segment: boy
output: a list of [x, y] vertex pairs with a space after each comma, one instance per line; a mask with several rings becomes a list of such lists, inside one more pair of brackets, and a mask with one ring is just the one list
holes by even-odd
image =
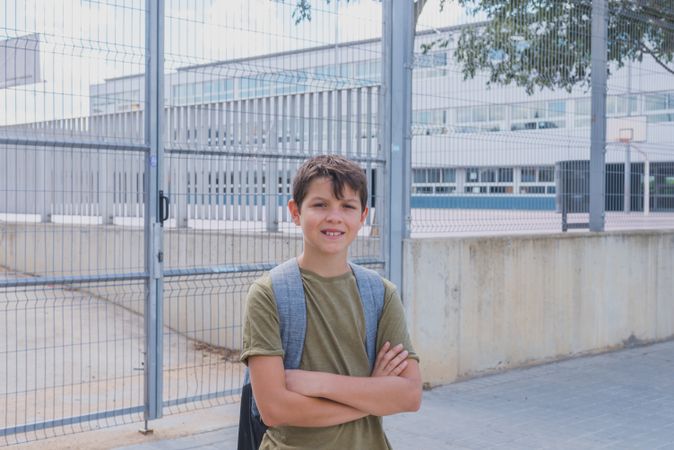
[[261, 444], [260, 449], [319, 449], [386, 449], [391, 448], [383, 431], [381, 416], [418, 409], [421, 401], [421, 380], [417, 358], [411, 347], [400, 299], [392, 283], [384, 279], [384, 303], [377, 330], [377, 346], [380, 350], [372, 372], [365, 347], [364, 315], [356, 279], [347, 261], [348, 251], [368, 214], [366, 177], [358, 165], [340, 156], [324, 155], [309, 159], [299, 168], [293, 183], [293, 198], [288, 205], [294, 223], [302, 228], [304, 245], [302, 253], [297, 257], [306, 299], [306, 332], [300, 370], [285, 370], [283, 363], [284, 352], [279, 331], [279, 321], [270, 276], [264, 276], [254, 282], [248, 293], [241, 360], [248, 365], [253, 393], [263, 421], [269, 427]]

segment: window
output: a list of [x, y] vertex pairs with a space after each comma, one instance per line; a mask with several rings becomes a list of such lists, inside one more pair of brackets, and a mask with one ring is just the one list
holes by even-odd
[[545, 186], [521, 186], [520, 189], [520, 193], [523, 194], [544, 194], [546, 189]]
[[554, 167], [541, 167], [539, 170], [539, 176], [538, 178], [539, 182], [554, 182]]
[[413, 186], [413, 192], [416, 194], [432, 194], [433, 192], [433, 187], [431, 186]]
[[535, 182], [536, 180], [536, 169], [532, 167], [526, 167], [521, 169], [521, 181], [524, 182]]
[[554, 100], [545, 102], [531, 102], [512, 106], [512, 119], [511, 130], [514, 131], [539, 129], [562, 128], [566, 126], [565, 118], [566, 110], [566, 101], [562, 100]]
[[513, 169], [511, 168], [499, 168], [498, 171], [498, 178], [499, 182], [513, 182]]
[[[660, 93], [662, 94], [649, 94], [644, 97], [644, 110], [647, 111], [665, 110], [669, 108], [668, 94]], [[674, 107], [674, 105], [670, 106]]]
[[436, 186], [435, 189], [435, 193], [438, 194], [442, 194], [451, 193], [455, 192], [456, 188], [453, 186]]
[[442, 169], [443, 171], [443, 180], [441, 180], [445, 183], [455, 183], [456, 181], [456, 173], [455, 169]]
[[466, 182], [478, 182], [479, 180], [479, 169], [477, 168], [469, 168], [467, 169], [466, 170]]
[[427, 169], [427, 181], [430, 183], [439, 183], [441, 179], [441, 170], [439, 169]]
[[487, 193], [488, 188], [486, 187], [488, 186], [467, 186], [463, 189], [465, 193], [474, 194]]
[[482, 169], [480, 172], [480, 181], [483, 182], [496, 182], [496, 173], [495, 169]]

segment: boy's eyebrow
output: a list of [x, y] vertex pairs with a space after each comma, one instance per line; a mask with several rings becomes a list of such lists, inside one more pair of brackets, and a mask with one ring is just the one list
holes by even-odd
[[[339, 201], [352, 202], [356, 202], [357, 204], [361, 200], [357, 197], [352, 197], [348, 198], [344, 197], [345, 198], [339, 199]], [[306, 200], [311, 201], [317, 201], [319, 200], [324, 201], [328, 200], [328, 199], [321, 196], [317, 196], [313, 197], [310, 197]]]

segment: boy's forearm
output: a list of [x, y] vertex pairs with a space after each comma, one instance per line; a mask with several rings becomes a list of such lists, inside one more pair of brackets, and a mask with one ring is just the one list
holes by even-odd
[[324, 427], [337, 425], [353, 421], [369, 415], [369, 414], [350, 406], [327, 399], [307, 396], [295, 392], [287, 391], [274, 401], [275, 406], [272, 410], [268, 425], [275, 426]]
[[286, 376], [287, 385], [290, 390], [308, 396], [325, 398], [354, 408], [372, 415], [383, 416], [402, 412], [419, 410], [421, 395], [421, 382], [418, 378], [399, 376], [373, 377], [354, 377], [321, 372], [299, 371], [287, 371]]

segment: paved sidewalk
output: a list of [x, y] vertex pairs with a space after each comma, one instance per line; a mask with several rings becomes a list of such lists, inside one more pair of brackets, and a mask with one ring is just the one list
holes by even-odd
[[[479, 378], [426, 391], [420, 413], [394, 416], [385, 419], [385, 429], [395, 449], [527, 449], [534, 448], [571, 449], [674, 449], [674, 341], [576, 359]], [[236, 449], [236, 427], [228, 428], [183, 438], [123, 447], [124, 450], [139, 450]]]

